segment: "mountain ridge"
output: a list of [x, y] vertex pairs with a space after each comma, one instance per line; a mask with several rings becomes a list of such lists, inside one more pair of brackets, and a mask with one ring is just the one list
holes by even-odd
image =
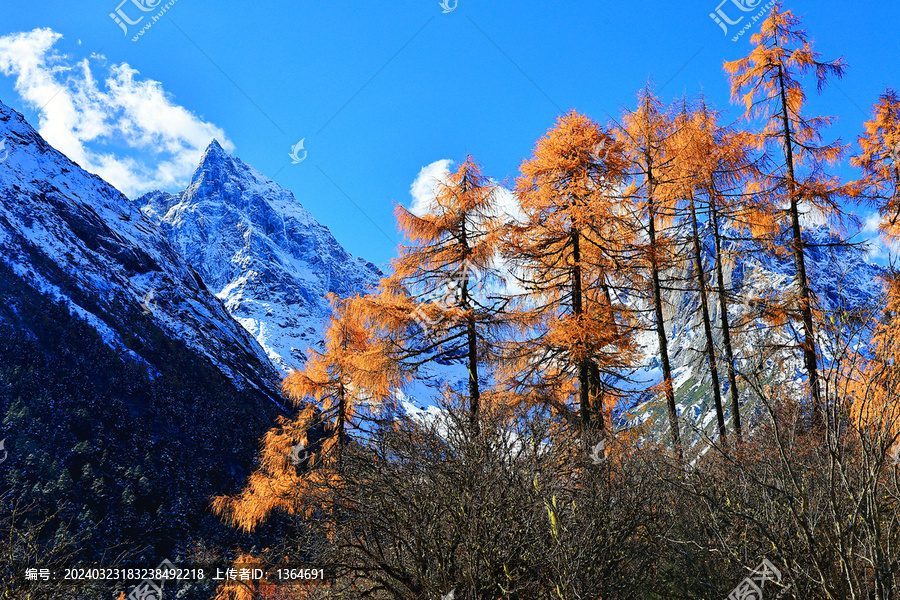
[[287, 409], [279, 388], [280, 376], [254, 339], [239, 325], [158, 230], [122, 193], [56, 151], [17, 112], [0, 102], [0, 140], [5, 140], [6, 154], [0, 164], [0, 439], [4, 439], [6, 456], [0, 467], [4, 498], [53, 512], [61, 528], [48, 534], [72, 541], [81, 560], [96, 559], [118, 543], [130, 558], [155, 558], [186, 549], [203, 538], [229, 539], [234, 534], [208, 511], [209, 496], [236, 491], [252, 470], [259, 439]]
[[292, 192], [284, 189], [238, 158], [228, 154], [214, 139], [206, 150], [187, 187], [177, 194], [160, 191], [149, 192], [134, 201], [142, 212], [157, 223], [170, 242], [199, 274], [206, 284], [225, 304], [232, 316], [247, 329], [265, 350], [270, 361], [285, 374], [304, 365], [306, 347], [315, 346], [321, 339], [324, 324], [331, 310], [326, 297], [330, 293], [341, 297], [364, 292], [377, 283], [383, 273], [372, 263], [349, 255], [326, 227], [320, 224], [298, 202]]

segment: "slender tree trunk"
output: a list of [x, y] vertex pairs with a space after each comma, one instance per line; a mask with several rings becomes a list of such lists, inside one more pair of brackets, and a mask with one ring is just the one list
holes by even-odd
[[655, 207], [653, 203], [654, 183], [649, 163], [648, 166], [648, 184], [649, 188], [648, 201], [648, 209], [651, 275], [652, 279], [652, 298], [654, 309], [658, 341], [663, 374], [663, 380], [674, 447], [679, 460], [682, 455], [679, 421], [676, 406], [674, 384], [671, 372], [661, 295], [661, 286], [657, 252], [658, 248], [655, 219]]
[[346, 413], [346, 392], [343, 384], [340, 384], [338, 394], [338, 412], [336, 428], [336, 434], [337, 438], [336, 445], [337, 460], [338, 470], [342, 470], [343, 466], [343, 459]]
[[[469, 379], [469, 421], [472, 433], [478, 437], [480, 430], [479, 419], [480, 403], [480, 388], [478, 370], [478, 356], [476, 324], [469, 295], [468, 260], [470, 250], [468, 244], [467, 233], [465, 223], [462, 228], [462, 244], [465, 249], [466, 255], [462, 267], [466, 271], [462, 273], [461, 290], [461, 307], [469, 313], [466, 320], [467, 338], [467, 364]], [[462, 193], [465, 194], [468, 190], [468, 177], [463, 177], [461, 183]]]
[[[579, 401], [582, 425], [586, 432], [590, 430], [594, 416], [591, 404], [592, 387], [591, 382], [591, 360], [583, 359], [577, 363], [579, 395]], [[572, 249], [573, 266], [572, 271], [572, 306], [574, 315], [580, 318], [583, 314], [583, 291], [580, 246], [580, 233], [573, 229], [570, 234]], [[597, 416], [598, 425], [601, 430], [605, 427], [601, 410]], [[590, 441], [585, 436], [585, 442]]]
[[728, 313], [728, 302], [725, 287], [722, 260], [721, 234], [720, 233], [714, 188], [712, 188], [712, 196], [710, 205], [715, 245], [715, 265], [718, 288], [717, 292], [719, 303], [721, 326], [729, 384], [729, 391], [731, 400], [733, 420], [736, 435], [739, 443], [742, 439], [741, 419], [738, 388], [737, 387], [735, 366]]
[[[871, 508], [867, 518], [872, 538], [872, 550], [874, 567], [873, 571], [875, 592], [875, 600], [892, 600], [893, 596], [891, 558], [885, 555], [883, 545], [883, 538], [880, 518], [884, 517], [877, 509]], [[869, 507], [878, 506], [879, 501], [874, 490], [870, 489], [866, 494]]]
[[[474, 316], [470, 315], [467, 320], [468, 371], [469, 377], [470, 413], [469, 415], [470, 423], [473, 433], [478, 436], [480, 428], [478, 419], [480, 408], [480, 390], [478, 370], [478, 357], [476, 327]], [[464, 294], [468, 291], [464, 287]]]
[[792, 248], [797, 275], [803, 328], [803, 339], [801, 344], [805, 366], [808, 373], [811, 396], [813, 404], [813, 425], [821, 424], [823, 418], [818, 376], [817, 357], [811, 298], [805, 265], [804, 246], [802, 239], [795, 175], [792, 143], [793, 137], [788, 116], [788, 108], [783, 73], [779, 71], [779, 80], [783, 125], [784, 145], [790, 201], [789, 209], [791, 218]]
[[707, 343], [706, 352], [712, 383], [714, 402], [718, 424], [720, 441], [725, 442], [727, 437], [716, 356], [706, 291], [706, 286], [695, 203], [691, 197], [690, 206], [692, 225], [694, 258], [696, 275], [704, 329]]
[[[600, 425], [601, 433], [605, 426], [604, 400], [606, 399], [606, 387], [603, 380], [598, 366], [595, 361], [591, 361], [590, 366], [589, 378], [590, 384], [590, 394], [597, 404], [597, 410], [600, 415]], [[601, 285], [607, 305], [610, 309], [612, 317], [607, 326], [614, 330], [616, 336], [618, 336], [618, 324], [616, 323], [614, 313], [612, 312], [613, 302], [609, 286], [604, 275], [601, 279]]]

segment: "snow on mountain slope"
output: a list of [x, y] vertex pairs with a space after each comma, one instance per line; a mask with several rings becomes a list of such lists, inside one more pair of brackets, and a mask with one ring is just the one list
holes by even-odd
[[130, 200], [100, 178], [85, 171], [46, 143], [20, 114], [0, 102], [0, 139], [6, 143], [0, 164], [0, 260], [31, 287], [68, 306], [70, 312], [88, 321], [111, 347], [154, 370], [153, 364], [142, 355], [151, 334], [148, 318], [165, 333], [186, 343], [194, 352], [206, 357], [241, 389], [254, 388], [275, 399], [279, 377], [256, 342], [231, 318], [223, 304], [208, 291], [200, 278], [170, 245], [156, 224], [144, 216]]
[[[796, 339], [785, 328], [772, 328], [756, 317], [751, 298], [763, 298], [773, 293], [786, 292], [795, 285], [795, 267], [790, 253], [778, 256], [759, 251], [750, 241], [728, 242], [728, 254], [731, 258], [724, 269], [725, 283], [733, 300], [728, 306], [738, 372], [766, 371], [783, 359], [788, 371], [782, 375], [795, 383], [806, 379], [798, 353], [777, 347], [797, 345]], [[666, 326], [683, 438], [690, 443], [698, 443], [701, 434], [715, 437], [717, 429], [709, 369], [704, 352], [706, 343], [697, 293], [683, 290], [669, 294], [665, 306]], [[881, 268], [868, 262], [865, 252], [857, 248], [834, 245], [838, 240], [825, 226], [805, 231], [807, 272], [813, 290], [817, 295], [819, 308], [829, 314], [839, 311], [852, 311], [875, 306], [882, 295]], [[662, 439], [668, 439], [668, 421], [664, 399], [653, 399], [622, 408], [620, 416], [624, 421], [652, 423], [651, 430]], [[727, 428], [733, 428], [725, 367], [722, 361], [724, 351], [717, 297], [710, 293], [709, 300]], [[636, 377], [648, 385], [661, 381], [656, 333], [647, 331], [641, 338], [647, 364]], [[745, 420], [755, 411], [756, 399], [738, 380], [741, 391], [742, 414]], [[832, 362], [829, 339], [820, 331], [817, 337], [818, 349], [826, 366]], [[709, 231], [704, 242], [706, 268], [711, 269], [712, 257], [708, 250], [714, 245]], [[692, 268], [676, 274], [693, 282]], [[734, 326], [742, 321], [749, 324], [739, 329]]]
[[320, 341], [330, 308], [325, 297], [330, 292], [342, 297], [364, 291], [381, 277], [380, 271], [371, 263], [351, 257], [338, 243], [327, 228], [319, 224], [297, 201], [291, 192], [282, 188], [242, 161], [228, 154], [214, 140], [206, 151], [188, 187], [177, 195], [156, 191], [139, 198], [136, 203], [147, 216], [158, 223], [172, 244], [225, 305], [233, 317], [251, 333], [265, 350], [271, 362], [284, 372], [300, 367], [305, 361], [304, 350]]

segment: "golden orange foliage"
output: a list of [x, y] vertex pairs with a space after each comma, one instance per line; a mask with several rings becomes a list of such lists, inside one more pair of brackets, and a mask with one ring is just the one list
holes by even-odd
[[229, 522], [245, 531], [251, 531], [274, 511], [279, 510], [292, 514], [300, 510], [307, 497], [303, 489], [307, 487], [305, 478], [299, 476], [291, 458], [292, 448], [298, 443], [307, 443], [306, 432], [314, 423], [315, 409], [311, 404], [293, 419], [279, 418], [279, 426], [265, 433], [260, 457], [261, 467], [252, 473], [243, 491], [235, 497], [225, 496], [216, 497], [213, 502], [213, 510], [226, 518]]
[[[731, 82], [732, 99], [744, 105], [746, 119], [763, 119], [764, 127], [755, 137], [760, 150], [773, 145], [781, 152], [784, 163], [748, 186], [748, 192], [764, 197], [771, 206], [783, 209], [784, 227], [789, 233], [796, 271], [797, 293], [795, 300], [802, 320], [802, 338], [799, 343], [807, 373], [815, 422], [822, 424], [822, 397], [819, 379], [813, 310], [814, 299], [807, 276], [800, 213], [811, 213], [813, 217], [827, 220], [838, 228], [842, 227], [844, 215], [836, 199], [848, 193], [848, 188], [836, 177], [825, 173], [824, 164], [836, 162], [847, 149], [838, 142], [823, 145], [820, 132], [834, 121], [829, 117], [803, 115], [806, 94], [800, 78], [812, 70], [820, 92], [830, 77], [841, 78], [847, 65], [840, 59], [829, 62], [820, 61], [803, 30], [799, 28], [800, 20], [778, 2], [762, 24], [760, 32], [751, 37], [753, 48], [748, 56], [724, 65]], [[772, 250], [782, 243], [781, 236], [773, 236], [767, 243]]]
[[[313, 353], [304, 369], [288, 375], [283, 384], [284, 392], [297, 404], [298, 412], [293, 418], [279, 418], [279, 426], [265, 433], [260, 456], [260, 466], [250, 477], [243, 491], [235, 497], [222, 496], [214, 499], [213, 510], [241, 529], [251, 531], [274, 511], [309, 514], [316, 509], [328, 506], [327, 490], [339, 484], [342, 452], [347, 437], [346, 428], [362, 409], [375, 411], [392, 397], [390, 392], [397, 383], [397, 371], [391, 362], [386, 360], [361, 313], [353, 308], [358, 298], [338, 302], [334, 300], [335, 312], [325, 336], [325, 351]], [[324, 424], [324, 438], [316, 444], [311, 443], [308, 432]]]
[[[856, 370], [847, 377], [854, 419], [860, 427], [867, 427], [886, 432], [895, 439], [900, 435], [900, 321], [897, 317], [900, 312], [900, 277], [892, 270], [885, 276], [886, 290], [886, 304], [875, 329], [873, 340], [874, 356], [859, 359]], [[875, 104], [873, 118], [864, 124], [865, 132], [859, 138], [861, 153], [850, 160], [863, 170], [863, 177], [849, 185], [854, 197], [867, 201], [877, 209], [881, 217], [880, 231], [889, 241], [900, 240], [900, 135], [900, 99], [893, 90], [887, 89]]]
[[[810, 71], [814, 73], [819, 91], [823, 90], [830, 76], [841, 78], [847, 66], [842, 59], [829, 62], [820, 61], [818, 53], [814, 52], [805, 32], [799, 28], [800, 20], [778, 3], [750, 41], [754, 46], [748, 57], [724, 63], [731, 82], [732, 99], [744, 105], [746, 119], [763, 119], [763, 130], [751, 136], [761, 150], [773, 143], [784, 153], [784, 169], [775, 169], [762, 178], [751, 181], [747, 191], [758, 196], [768, 196], [766, 214], [758, 213], [766, 227], [754, 233], [760, 235], [770, 226], [772, 209], [779, 209], [784, 222], [802, 205], [822, 218], [833, 219], [832, 223], [840, 227], [842, 214], [836, 198], [847, 191], [837, 177], [829, 176], [820, 168], [823, 163], [834, 163], [846, 152], [846, 147], [838, 143], [822, 144], [822, 130], [832, 124], [833, 118], [825, 116], [808, 116], [803, 113], [806, 96], [801, 78]], [[805, 166], [808, 172], [806, 177], [801, 176], [799, 169]], [[757, 203], [757, 211], [765, 206]], [[778, 244], [773, 239], [772, 248]]]
[[680, 455], [680, 428], [676, 405], [674, 383], [668, 350], [668, 337], [665, 328], [665, 299], [663, 295], [664, 281], [668, 273], [687, 259], [677, 251], [676, 240], [672, 228], [679, 204], [684, 198], [676, 166], [679, 159], [675, 143], [678, 123], [660, 101], [648, 88], [640, 96], [637, 110], [625, 112], [622, 125], [616, 129], [616, 137], [622, 145], [628, 164], [629, 182], [623, 191], [624, 203], [631, 216], [632, 228], [641, 235], [635, 236], [633, 261], [630, 268], [626, 270], [634, 288], [651, 303], [653, 314], [653, 325], [656, 332], [662, 373], [661, 391], [665, 395], [669, 423], [674, 449]]
[[687, 198], [694, 197], [703, 203], [710, 212], [716, 211], [719, 217], [727, 220], [727, 225], [751, 234], [756, 239], [769, 239], [778, 228], [777, 223], [782, 217], [780, 210], [755, 194], [744, 193], [746, 184], [757, 180], [762, 176], [758, 162], [752, 151], [757, 136], [748, 132], [721, 125], [719, 113], [709, 108], [705, 102], [695, 109], [684, 109], [677, 119], [675, 133], [669, 142], [672, 152], [677, 158], [673, 167], [673, 184], [675, 197]]
[[858, 140], [862, 153], [851, 158], [851, 163], [863, 170], [863, 178], [850, 186], [855, 197], [865, 200], [875, 206], [883, 220], [880, 224], [880, 230], [889, 240], [896, 241], [900, 240], [900, 95], [888, 88], [881, 96], [875, 105], [873, 118], [864, 124], [865, 133]]
[[[382, 331], [405, 332], [404, 322], [396, 318], [405, 315], [417, 318], [419, 327], [404, 344], [411, 358], [417, 355], [410, 342], [420, 349], [423, 336], [432, 340], [435, 346], [445, 345], [444, 351], [453, 354], [469, 342], [465, 335], [471, 331], [481, 341], [486, 340], [495, 321], [495, 311], [486, 289], [489, 284], [501, 284], [494, 265], [500, 233], [500, 218], [496, 195], [498, 186], [483, 175], [480, 166], [470, 156], [444, 181], [435, 181], [435, 196], [424, 214], [416, 215], [398, 205], [395, 211], [398, 224], [408, 243], [400, 247], [400, 256], [392, 262], [392, 274], [381, 282], [380, 292], [367, 315], [379, 323]], [[385, 313], [394, 317], [382, 318]]]
[[393, 276], [401, 280], [415, 279], [423, 287], [441, 286], [448, 274], [458, 272], [466, 267], [480, 271], [492, 271], [499, 234], [500, 216], [496, 204], [497, 185], [491, 183], [470, 155], [449, 177], [447, 181], [436, 181], [434, 199], [424, 215], [416, 215], [398, 205], [395, 212], [399, 228], [411, 244], [401, 247], [400, 257], [393, 262]]
[[495, 267], [501, 219], [497, 205], [497, 185], [484, 176], [479, 165], [470, 156], [444, 180], [435, 181], [435, 196], [422, 215], [416, 215], [399, 205], [395, 211], [399, 226], [408, 243], [400, 248], [400, 256], [392, 262], [392, 273], [381, 281], [378, 291], [364, 298], [358, 306], [382, 339], [386, 355], [407, 376], [426, 362], [464, 357], [468, 373], [471, 426], [477, 430], [483, 385], [478, 371], [495, 358], [494, 332], [502, 325], [498, 315], [498, 301], [492, 294], [503, 285]]
[[509, 225], [503, 239], [502, 254], [514, 267], [523, 292], [517, 299], [517, 309], [509, 318], [521, 338], [503, 372], [517, 387], [531, 390], [525, 397], [549, 404], [565, 418], [589, 424], [592, 406], [601, 411], [606, 400], [614, 403], [614, 394], [601, 392], [596, 373], [622, 369], [633, 363], [636, 349], [631, 334], [630, 313], [610, 292], [610, 284], [631, 234], [616, 193], [623, 182], [625, 164], [619, 144], [595, 122], [573, 111], [558, 119], [556, 126], [537, 142], [532, 158], [523, 162], [515, 190], [525, 221]]
[[375, 406], [390, 400], [392, 390], [397, 385], [399, 372], [385, 354], [379, 340], [367, 321], [365, 311], [360, 309], [362, 298], [357, 296], [344, 300], [338, 300], [332, 296], [331, 300], [335, 311], [325, 335], [323, 352], [314, 351], [304, 369], [290, 374], [283, 383], [283, 390], [298, 406], [310, 400], [315, 401], [327, 419], [332, 415], [333, 431], [342, 428], [345, 422], [352, 419], [360, 405]]
[[[800, 20], [789, 10], [783, 10], [780, 1], [762, 23], [760, 32], [751, 36], [752, 52], [740, 60], [726, 62], [724, 66], [730, 77], [732, 99], [744, 105], [746, 118], [764, 118], [766, 128], [754, 137], [761, 149], [772, 139], [779, 140], [784, 136], [784, 117], [788, 119], [796, 146], [795, 165], [800, 166], [808, 159], [834, 161], [841, 156], [844, 147], [836, 145], [821, 147], [815, 145], [822, 140], [820, 131], [832, 123], [833, 119], [829, 117], [805, 118], [801, 113], [807, 96], [799, 78], [812, 69], [816, 78], [818, 91], [824, 89], [829, 76], [841, 77], [847, 65], [840, 59], [830, 62], [819, 61], [820, 54], [814, 52], [805, 32], [799, 28]], [[786, 116], [782, 110], [786, 106]]]
[[[876, 357], [868, 359], [860, 359], [845, 371], [845, 379], [842, 383], [849, 401], [854, 425], [861, 430], [885, 436], [892, 443], [900, 441], [900, 371], [898, 367], [900, 326], [887, 322], [880, 325], [876, 334], [875, 347]], [[900, 292], [900, 285], [896, 282], [891, 282], [889, 294], [889, 314], [896, 314], [896, 310], [900, 309], [900, 303], [897, 299]]]

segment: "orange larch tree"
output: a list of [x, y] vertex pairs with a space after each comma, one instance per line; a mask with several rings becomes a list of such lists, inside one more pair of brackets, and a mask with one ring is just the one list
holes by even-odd
[[878, 210], [883, 220], [879, 230], [892, 241], [900, 240], [900, 97], [893, 89], [887, 89], [880, 97], [873, 110], [873, 119], [864, 123], [865, 133], [859, 137], [861, 153], [851, 158], [851, 163], [863, 170], [863, 178], [849, 185], [855, 197], [868, 203]]
[[[349, 438], [348, 425], [353, 427], [365, 412], [375, 413], [393, 398], [393, 390], [402, 383], [403, 374], [391, 360], [365, 321], [362, 311], [356, 310], [354, 305], [360, 301], [359, 297], [343, 300], [331, 297], [334, 312], [325, 335], [323, 352], [313, 351], [304, 369], [290, 374], [283, 382], [283, 390], [298, 409], [292, 418], [280, 418], [278, 426], [264, 435], [259, 468], [252, 474], [244, 490], [237, 497], [217, 497], [213, 503], [214, 510], [242, 529], [251, 531], [276, 509], [291, 514], [327, 505], [327, 499], [318, 496], [317, 491], [329, 487], [322, 482], [333, 482], [341, 477], [344, 450]], [[310, 440], [313, 431], [320, 439]]]
[[518, 331], [505, 368], [514, 387], [549, 405], [568, 422], [575, 424], [583, 434], [594, 428], [605, 429], [604, 403], [616, 402], [617, 393], [608, 382], [634, 363], [636, 351], [629, 312], [609, 290], [629, 234], [616, 191], [623, 181], [625, 163], [613, 138], [590, 118], [573, 111], [563, 116], [537, 143], [532, 158], [523, 162], [515, 191], [525, 220], [508, 225], [501, 252], [512, 268], [522, 292], [515, 295], [515, 308], [510, 319]]
[[497, 294], [502, 283], [496, 264], [500, 232], [500, 217], [496, 193], [499, 186], [482, 174], [481, 168], [470, 155], [445, 181], [435, 181], [435, 196], [423, 215], [417, 215], [400, 206], [395, 210], [399, 226], [409, 243], [400, 247], [400, 256], [392, 262], [392, 273], [382, 281], [378, 292], [365, 297], [357, 306], [377, 328], [384, 341], [389, 356], [401, 370], [411, 373], [424, 363], [452, 359], [461, 360], [467, 367], [469, 414], [471, 429], [477, 433], [480, 405], [484, 396], [482, 367], [492, 361], [495, 354], [495, 333], [502, 325], [500, 310], [504, 302]]
[[347, 440], [347, 427], [359, 414], [359, 408], [376, 409], [393, 397], [393, 392], [403, 379], [402, 371], [388, 357], [382, 344], [358, 307], [362, 301], [360, 295], [341, 300], [331, 296], [334, 311], [324, 337], [324, 352], [312, 351], [312, 355], [303, 370], [295, 371], [285, 379], [282, 386], [286, 395], [300, 406], [312, 402], [320, 412], [320, 418], [327, 426], [326, 431], [330, 434], [322, 446], [322, 456], [330, 456], [333, 446], [335, 463], [340, 468], [343, 449]]
[[697, 208], [700, 183], [703, 179], [702, 172], [709, 169], [710, 149], [706, 139], [707, 123], [697, 116], [700, 111], [692, 111], [684, 100], [680, 114], [675, 119], [675, 133], [671, 138], [672, 151], [675, 157], [672, 168], [673, 181], [672, 186], [676, 195], [683, 197], [686, 202], [691, 226], [689, 237], [693, 255], [693, 265], [692, 272], [695, 280], [706, 346], [704, 350], [710, 374], [711, 384], [720, 440], [725, 442], [727, 435], [719, 376], [719, 362], [716, 351], [707, 293], [706, 270], [704, 263]]
[[656, 331], [663, 378], [662, 384], [666, 402], [674, 450], [681, 457], [681, 436], [665, 321], [663, 289], [663, 272], [674, 266], [673, 257], [674, 239], [666, 232], [672, 224], [676, 206], [680, 199], [678, 185], [673, 185], [677, 174], [673, 170], [676, 154], [673, 147], [676, 124], [660, 101], [648, 88], [641, 95], [637, 110], [626, 112], [622, 124], [616, 130], [616, 136], [627, 158], [628, 184], [622, 192], [631, 212], [631, 227], [643, 234], [638, 238], [634, 237], [635, 260], [649, 273], [648, 284], [639, 284], [634, 287], [647, 289], [653, 314], [653, 327]]
[[[889, 88], [881, 95], [873, 110], [873, 118], [864, 124], [864, 134], [859, 137], [860, 153], [851, 158], [851, 162], [862, 170], [863, 178], [849, 184], [854, 197], [868, 203], [877, 209], [882, 220], [879, 226], [880, 232], [888, 242], [900, 241], [900, 96]], [[880, 428], [890, 436], [888, 445], [894, 444], [900, 435], [900, 323], [896, 316], [900, 313], [900, 276], [892, 267], [885, 277], [887, 285], [886, 303], [882, 317], [875, 327], [873, 357], [863, 362], [857, 385], [853, 386], [856, 398], [852, 407], [854, 416], [859, 425]]]
[[724, 64], [730, 78], [732, 98], [744, 105], [746, 119], [761, 118], [766, 125], [756, 137], [759, 148], [776, 147], [784, 161], [763, 178], [756, 192], [770, 195], [769, 205], [788, 207], [783, 210], [796, 270], [797, 295], [796, 304], [802, 326], [801, 349], [812, 401], [814, 419], [821, 419], [822, 410], [814, 320], [814, 303], [807, 273], [804, 252], [806, 246], [802, 234], [801, 215], [810, 211], [830, 219], [841, 214], [836, 198], [846, 190], [836, 178], [825, 173], [823, 165], [839, 159], [845, 148], [838, 143], [822, 144], [821, 132], [833, 119], [823, 116], [809, 117], [802, 114], [806, 96], [801, 78], [811, 70], [816, 76], [818, 90], [822, 91], [830, 76], [841, 78], [846, 66], [842, 59], [824, 63], [813, 50], [804, 31], [799, 28], [800, 20], [778, 3], [762, 23], [760, 32], [752, 36], [753, 49], [747, 57]]
[[[765, 206], [758, 206], [754, 197], [743, 193], [746, 183], [760, 174], [753, 152], [755, 143], [751, 134], [720, 125], [717, 114], [703, 102], [694, 109], [683, 106], [672, 142], [676, 145], [674, 166], [676, 188], [682, 188], [676, 193], [687, 197], [687, 210], [690, 221], [694, 263], [693, 269], [699, 296], [706, 343], [706, 351], [713, 387], [720, 437], [725, 438], [724, 409], [719, 388], [718, 368], [720, 361], [724, 363], [729, 386], [733, 426], [739, 440], [741, 436], [741, 418], [735, 361], [728, 310], [730, 290], [726, 288], [724, 273], [725, 250], [723, 245], [724, 227], [744, 228], [748, 219], [752, 219], [754, 232], [758, 235], [772, 230], [774, 213]], [[713, 270], [716, 284], [707, 284], [698, 221], [702, 216], [713, 239]], [[706, 291], [708, 287], [715, 291], [720, 315], [719, 327], [722, 337], [722, 355], [717, 354]]]

